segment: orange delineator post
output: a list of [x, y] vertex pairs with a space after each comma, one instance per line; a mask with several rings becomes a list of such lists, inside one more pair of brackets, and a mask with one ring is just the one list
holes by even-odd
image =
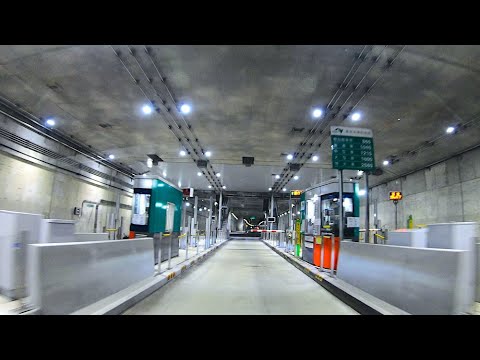
[[[332, 244], [332, 240], [330, 236], [322, 236], [322, 244], [316, 244], [316, 240], [314, 243], [313, 261], [315, 266], [320, 266], [321, 264], [320, 257], [321, 259], [322, 248], [323, 246], [323, 263], [322, 261], [323, 268], [331, 269], [331, 258]], [[334, 270], [336, 270], [338, 265], [339, 245], [340, 242], [339, 237], [335, 237], [335, 242], [334, 251], [335, 251], [334, 258]]]
[[129, 234], [129, 239], [134, 239], [135, 237], [135, 232], [134, 231], [130, 231]]

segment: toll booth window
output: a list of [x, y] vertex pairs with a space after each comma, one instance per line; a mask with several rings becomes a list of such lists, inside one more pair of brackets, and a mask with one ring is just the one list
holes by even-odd
[[311, 198], [307, 199], [306, 214], [306, 225], [304, 230], [306, 234], [311, 234], [316, 235], [320, 234], [320, 221], [321, 223], [320, 216], [320, 197], [316, 194], [307, 194], [307, 196], [311, 196]]
[[176, 208], [175, 204], [169, 202], [168, 204], [167, 202], [166, 220], [166, 224], [165, 231], [168, 232], [172, 232], [173, 230], [174, 220], [175, 208]]
[[[322, 196], [321, 205], [322, 228], [327, 231], [331, 231], [337, 234], [339, 230], [340, 208], [339, 204], [338, 193]], [[343, 200], [344, 214], [344, 236], [349, 236], [353, 229], [347, 228], [347, 217], [353, 216], [353, 199], [351, 194], [346, 193]]]
[[136, 193], [134, 196], [133, 209], [132, 220], [132, 224], [137, 225], [148, 225], [149, 212], [150, 202], [150, 194], [146, 194]]

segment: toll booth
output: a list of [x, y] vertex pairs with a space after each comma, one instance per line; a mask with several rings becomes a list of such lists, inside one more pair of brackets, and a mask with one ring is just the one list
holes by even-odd
[[[172, 246], [171, 251], [171, 257], [178, 256], [179, 250], [179, 244], [178, 237], [180, 234], [180, 228], [182, 212], [182, 204], [183, 194], [182, 190], [166, 180], [160, 177], [154, 176], [136, 176], [134, 179], [134, 192], [130, 230], [130, 238], [134, 238], [138, 234], [154, 237], [154, 243], [155, 263], [158, 263], [158, 250], [161, 245], [162, 261], [168, 257], [168, 250], [171, 241]], [[162, 233], [161, 237], [157, 236]]]
[[[301, 228], [302, 250], [302, 259], [316, 266], [331, 269], [333, 260], [333, 268], [336, 270], [340, 248], [339, 226], [340, 222], [339, 179], [333, 179], [314, 186], [305, 190], [301, 196], [301, 212], [302, 224]], [[343, 210], [344, 215], [343, 224], [344, 240], [348, 240], [358, 242], [359, 236], [359, 211], [360, 203], [358, 193], [359, 188], [358, 183], [350, 181], [344, 181], [343, 186]], [[334, 251], [332, 255], [332, 248]]]

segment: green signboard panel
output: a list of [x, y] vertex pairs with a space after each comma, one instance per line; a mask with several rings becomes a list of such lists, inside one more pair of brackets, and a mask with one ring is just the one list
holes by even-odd
[[332, 154], [332, 168], [342, 170], [346, 169], [355, 170], [371, 171], [375, 168], [374, 145], [371, 130], [367, 129], [350, 128], [342, 127], [332, 127], [331, 132]]

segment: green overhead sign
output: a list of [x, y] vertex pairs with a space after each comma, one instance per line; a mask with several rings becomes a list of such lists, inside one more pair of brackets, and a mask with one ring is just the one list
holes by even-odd
[[257, 218], [255, 216], [251, 216], [250, 218], [251, 220], [255, 220]]
[[331, 126], [332, 158], [332, 168], [342, 170], [346, 169], [355, 170], [372, 171], [375, 167], [374, 147], [373, 140], [373, 132], [369, 129], [336, 126]]

